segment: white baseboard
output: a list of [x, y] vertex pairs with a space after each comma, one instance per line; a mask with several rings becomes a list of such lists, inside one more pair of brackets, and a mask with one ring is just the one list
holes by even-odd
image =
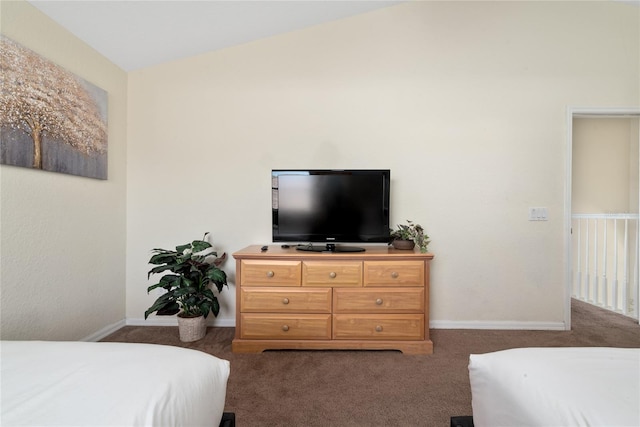
[[[174, 316], [169, 316], [165, 317], [151, 317], [145, 320], [144, 318], [126, 318], [126, 326], [177, 326], [177, 318]], [[235, 319], [224, 319], [214, 318], [212, 319], [207, 319], [207, 326], [218, 327], [235, 327]]]
[[96, 342], [116, 331], [126, 325], [125, 320], [121, 320], [111, 325], [109, 325], [94, 333], [80, 340], [82, 341], [89, 342]]
[[472, 329], [495, 330], [542, 330], [563, 331], [567, 330], [566, 326], [564, 322], [533, 322], [511, 321], [439, 321], [435, 320], [430, 322], [430, 328], [437, 329]]
[[[430, 328], [435, 329], [463, 329], [506, 330], [549, 330], [562, 331], [566, 330], [564, 322], [533, 322], [511, 321], [442, 321], [432, 320], [430, 323]], [[177, 321], [176, 317], [167, 317], [165, 318], [157, 317], [146, 319], [140, 318], [127, 318], [126, 324], [132, 326], [177, 326]], [[207, 325], [217, 327], [235, 327], [235, 319], [220, 319], [216, 318], [211, 320], [207, 320]]]
[[[435, 329], [467, 329], [490, 330], [539, 330], [562, 331], [568, 330], [563, 322], [530, 322], [508, 321], [458, 321], [434, 320], [430, 322], [430, 328]], [[177, 318], [173, 316], [164, 318], [158, 317], [150, 318], [146, 320], [143, 318], [129, 318], [119, 321], [100, 330], [91, 335], [84, 338], [80, 341], [96, 342], [116, 331], [124, 326], [177, 326]], [[214, 327], [235, 327], [235, 319], [221, 319], [216, 318], [207, 320], [207, 325]]]

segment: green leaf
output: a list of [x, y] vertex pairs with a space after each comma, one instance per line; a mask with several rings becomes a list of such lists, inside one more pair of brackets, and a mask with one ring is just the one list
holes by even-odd
[[195, 293], [197, 290], [196, 288], [192, 287], [188, 287], [184, 288], [180, 288], [175, 290], [174, 293], [175, 296], [178, 297]]
[[189, 253], [182, 254], [176, 257], [176, 261], [178, 264], [182, 264], [187, 262], [192, 258], [192, 254], [191, 252], [187, 252]]
[[159, 297], [157, 298], [156, 303], [170, 301], [174, 301], [177, 299], [176, 298], [173, 291], [170, 291], [163, 294]]
[[173, 271], [174, 265], [163, 265], [152, 268], [148, 273], [148, 277], [149, 277], [153, 274], [162, 273], [160, 272], [169, 271]]
[[187, 298], [183, 299], [183, 305], [187, 306], [188, 307], [192, 307], [197, 304], [197, 299], [196, 297], [192, 295], [188, 295]]
[[210, 268], [206, 271], [205, 276], [212, 281], [216, 283], [225, 284], [227, 284], [227, 278], [226, 273], [222, 270], [214, 266], [211, 267], [213, 268]]
[[202, 251], [211, 247], [213, 246], [209, 243], [205, 241], [199, 240], [194, 240], [192, 243], [193, 253], [198, 253]]
[[207, 318], [208, 315], [211, 310], [211, 304], [208, 303], [208, 302], [204, 302], [200, 304], [200, 310], [205, 318]]
[[217, 317], [219, 313], [220, 309], [220, 306], [217, 298], [216, 297], [213, 301], [213, 304], [211, 310], [215, 317]]
[[176, 247], [176, 251], [178, 254], [182, 254], [187, 249], [191, 249], [191, 244], [185, 244]]
[[152, 256], [149, 261], [150, 264], [158, 265], [168, 263], [175, 263], [175, 258], [177, 254], [173, 252], [169, 252], [171, 253], [159, 253], [155, 255]]
[[156, 300], [152, 306], [147, 310], [145, 312], [145, 319], [154, 312], [173, 306], [173, 304], [176, 304], [175, 300], [168, 294], [164, 294]]
[[178, 275], [173, 275], [169, 274], [162, 276], [160, 279], [160, 284], [164, 287], [180, 286], [179, 285], [182, 278], [182, 277]]
[[202, 295], [209, 300], [213, 300], [217, 298], [216, 297], [212, 291], [211, 289], [207, 288], [202, 291]]
[[168, 305], [157, 311], [157, 315], [173, 315], [177, 314], [180, 310], [179, 304], [178, 303], [174, 303], [169, 305]]
[[187, 317], [195, 317], [200, 315], [201, 314], [199, 308], [195, 306], [191, 305], [183, 305], [183, 312], [186, 318]]
[[152, 250], [151, 253], [157, 255], [173, 255], [177, 254], [177, 252], [160, 248], [156, 248]]
[[157, 283], [157, 284], [150, 286], [147, 288], [147, 293], [151, 292], [154, 288], [155, 289], [159, 287], [162, 287], [162, 283]]

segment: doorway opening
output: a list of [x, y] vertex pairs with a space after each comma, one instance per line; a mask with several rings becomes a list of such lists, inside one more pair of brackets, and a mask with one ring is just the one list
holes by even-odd
[[639, 170], [640, 156], [638, 149], [640, 137], [640, 109], [581, 109], [573, 108], [568, 110], [568, 142], [565, 213], [566, 260], [565, 317], [566, 329], [571, 329], [571, 299], [574, 298], [638, 319], [639, 277], [639, 236], [638, 215], [640, 208], [639, 192], [640, 182]]

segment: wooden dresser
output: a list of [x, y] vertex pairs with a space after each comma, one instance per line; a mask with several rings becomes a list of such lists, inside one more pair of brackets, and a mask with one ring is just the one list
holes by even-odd
[[408, 354], [432, 354], [433, 344], [429, 337], [429, 263], [434, 254], [399, 250], [384, 246], [366, 247], [366, 252], [348, 253], [310, 252], [298, 251], [293, 247], [285, 249], [273, 243], [267, 251], [261, 251], [261, 246], [250, 246], [233, 254], [236, 261], [236, 331], [232, 346], [233, 352], [259, 352], [269, 349], [396, 349]]

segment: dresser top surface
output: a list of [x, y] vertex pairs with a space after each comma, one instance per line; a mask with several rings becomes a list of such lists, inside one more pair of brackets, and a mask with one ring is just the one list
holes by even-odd
[[[281, 244], [269, 244], [267, 250], [263, 251], [261, 245], [251, 245], [232, 254], [235, 259], [267, 258], [276, 259], [286, 259], [290, 258], [301, 259], [323, 259], [321, 260], [334, 259], [336, 260], [345, 259], [431, 259], [435, 256], [431, 253], [420, 253], [419, 250], [401, 250], [395, 249], [387, 245], [361, 246], [365, 248], [365, 252], [331, 252], [327, 251], [319, 252], [306, 251], [297, 249], [297, 245], [292, 245], [287, 248], [283, 248]], [[316, 246], [323, 246], [320, 243]]]

